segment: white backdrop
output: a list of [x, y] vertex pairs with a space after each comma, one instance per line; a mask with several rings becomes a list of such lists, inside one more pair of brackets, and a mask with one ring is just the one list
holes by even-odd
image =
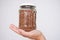
[[37, 8], [36, 7], [37, 11], [37, 29], [43, 32], [43, 33], [47, 39], [48, 40], [60, 40], [60, 0], [0, 0], [0, 40], [28, 40], [28, 38], [25, 38], [20, 35], [16, 34], [16, 33], [9, 29], [10, 24], [16, 24], [14, 25], [18, 26], [18, 18], [19, 12], [18, 12], [20, 4], [23, 3], [31, 3], [35, 4]]

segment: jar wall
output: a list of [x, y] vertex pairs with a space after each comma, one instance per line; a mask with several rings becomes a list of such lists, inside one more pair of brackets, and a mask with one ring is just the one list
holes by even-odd
[[24, 9], [20, 9], [19, 12], [19, 28], [24, 30], [27, 31], [31, 31], [36, 29], [36, 13], [35, 9], [27, 9], [26, 7], [26, 11], [24, 7]]

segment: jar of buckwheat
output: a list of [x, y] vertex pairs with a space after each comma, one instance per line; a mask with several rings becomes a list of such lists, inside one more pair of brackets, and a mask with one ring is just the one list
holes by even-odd
[[19, 15], [19, 28], [25, 30], [23, 31], [27, 31], [28, 32], [36, 29], [36, 7], [33, 5], [29, 5], [25, 4], [27, 5], [22, 5], [20, 6]]

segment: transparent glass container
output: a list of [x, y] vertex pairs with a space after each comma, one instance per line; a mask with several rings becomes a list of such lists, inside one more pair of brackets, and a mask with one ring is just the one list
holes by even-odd
[[25, 30], [23, 31], [27, 31], [28, 32], [36, 29], [36, 11], [35, 6], [31, 5], [22, 5], [21, 7], [20, 5], [19, 16], [19, 28]]

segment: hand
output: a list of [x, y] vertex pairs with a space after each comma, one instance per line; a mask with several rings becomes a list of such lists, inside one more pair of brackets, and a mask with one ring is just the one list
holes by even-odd
[[17, 33], [18, 34], [31, 39], [38, 40], [46, 40], [42, 33], [40, 31], [36, 30], [35, 30], [28, 32], [25, 31], [16, 27], [15, 25], [11, 24], [10, 27], [10, 29]]

